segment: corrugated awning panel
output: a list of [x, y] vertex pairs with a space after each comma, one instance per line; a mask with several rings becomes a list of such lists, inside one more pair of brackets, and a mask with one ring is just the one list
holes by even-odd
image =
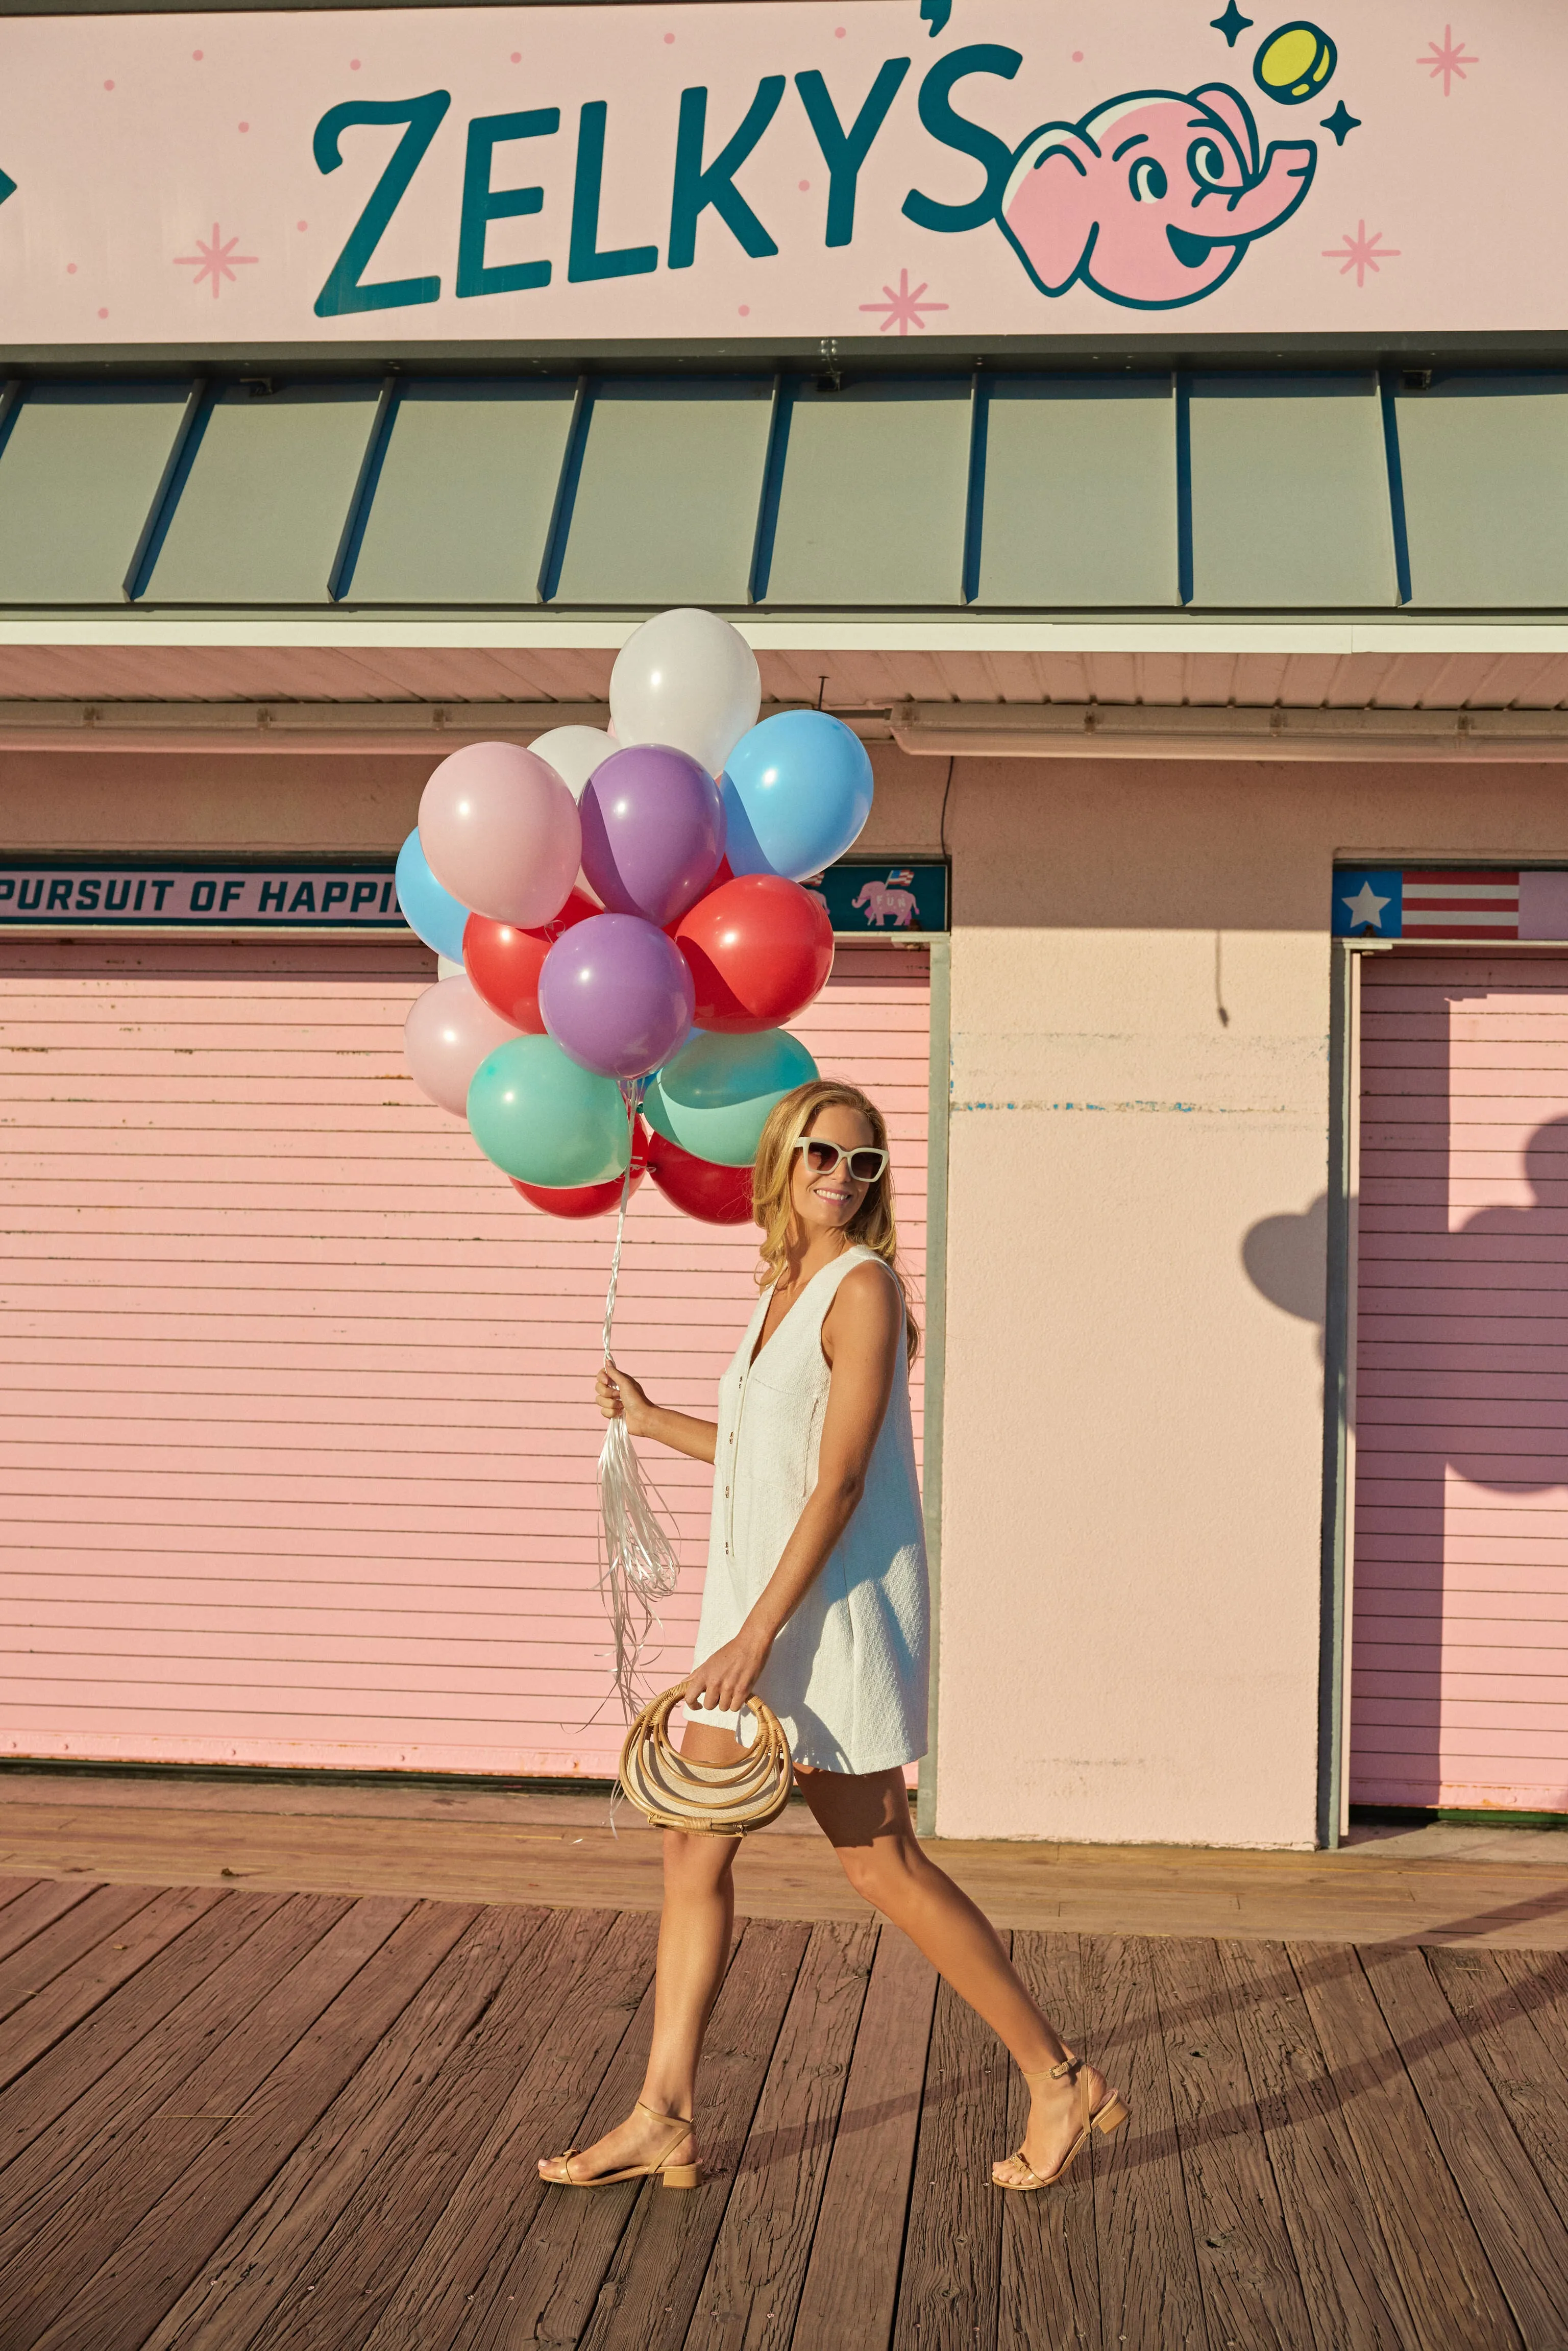
[[377, 406], [373, 387], [293, 386], [257, 399], [244, 385], [225, 389], [204, 406], [184, 455], [184, 478], [173, 486], [151, 566], [147, 594], [155, 601], [185, 604], [323, 603]]
[[392, 407], [365, 507], [362, 530], [341, 592], [377, 604], [525, 605], [536, 601], [573, 408], [570, 385], [415, 383], [405, 389]]
[[1414, 601], [1446, 607], [1560, 608], [1568, 603], [1568, 378], [1540, 378], [1497, 381], [1462, 378], [1437, 381], [1427, 391], [1399, 397], [1398, 434]]
[[800, 385], [790, 399], [765, 593], [768, 602], [803, 606], [954, 604], [961, 599], [970, 439], [970, 399], [965, 383]]
[[1222, 608], [1344, 609], [1395, 605], [1398, 599], [1382, 410], [1376, 376], [1369, 371], [1358, 376], [1282, 379], [1221, 377], [1196, 381], [1189, 409], [1194, 603]]
[[0, 603], [98, 604], [118, 601], [146, 518], [152, 507], [189, 396], [188, 384], [120, 386], [111, 392], [79, 385], [42, 385], [32, 390], [15, 413], [0, 462]]
[[1179, 601], [1176, 400], [1170, 378], [1110, 383], [1092, 379], [1027, 379], [996, 384], [986, 405], [983, 510], [978, 535], [977, 603], [1002, 606], [1170, 607]]
[[772, 386], [764, 381], [705, 383], [631, 382], [598, 386], [580, 424], [581, 441], [556, 593], [561, 602], [587, 604], [744, 604], [747, 600], [769, 434]]

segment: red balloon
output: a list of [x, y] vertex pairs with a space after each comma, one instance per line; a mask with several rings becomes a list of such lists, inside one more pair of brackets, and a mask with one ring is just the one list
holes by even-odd
[[565, 930], [603, 911], [580, 890], [573, 888], [560, 912], [548, 925], [527, 931], [476, 914], [469, 915], [464, 933], [464, 967], [469, 979], [481, 998], [517, 1029], [531, 1034], [545, 1034], [545, 1025], [538, 1006], [538, 982], [546, 954]]
[[687, 910], [674, 934], [692, 972], [695, 988], [695, 1025], [702, 1029], [726, 1034], [758, 1032], [781, 1026], [809, 1004], [825, 985], [834, 957], [831, 920], [823, 908], [796, 883], [774, 875], [754, 874], [731, 879]]
[[649, 1133], [646, 1154], [647, 1170], [658, 1188], [676, 1207], [699, 1220], [720, 1225], [741, 1224], [752, 1220], [752, 1170], [748, 1167], [725, 1166], [698, 1158], [657, 1132]]
[[[515, 1178], [508, 1179], [526, 1200], [548, 1213], [562, 1218], [581, 1219], [618, 1210], [622, 1196], [623, 1179], [619, 1177], [602, 1183], [579, 1187], [548, 1187], [526, 1184]], [[634, 1127], [629, 1197], [635, 1193], [646, 1170], [650, 1133], [639, 1118]]]

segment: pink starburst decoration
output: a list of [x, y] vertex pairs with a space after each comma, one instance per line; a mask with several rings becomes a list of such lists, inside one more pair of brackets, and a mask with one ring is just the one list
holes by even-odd
[[883, 285], [884, 302], [871, 302], [858, 306], [862, 312], [886, 312], [880, 332], [884, 333], [896, 325], [900, 337], [907, 333], [911, 326], [924, 331], [925, 321], [922, 312], [946, 311], [949, 307], [946, 303], [925, 300], [926, 282], [910, 289], [907, 269], [900, 269], [898, 289]]
[[197, 236], [197, 251], [192, 255], [175, 257], [175, 266], [192, 266], [197, 272], [193, 283], [195, 287], [210, 277], [214, 300], [219, 298], [222, 282], [225, 279], [235, 282], [237, 266], [253, 266], [258, 261], [258, 256], [239, 255], [234, 251], [239, 241], [237, 235], [224, 243], [219, 224], [214, 223], [210, 245]]
[[1429, 78], [1443, 77], [1443, 96], [1449, 96], [1453, 78], [1467, 78], [1467, 68], [1479, 62], [1479, 57], [1467, 53], [1463, 42], [1454, 43], [1450, 26], [1445, 26], [1443, 43], [1431, 42], [1426, 54], [1415, 61], [1430, 68]]
[[1375, 230], [1369, 237], [1364, 221], [1359, 221], [1354, 237], [1347, 233], [1342, 246], [1324, 250], [1322, 256], [1342, 261], [1340, 275], [1344, 276], [1354, 267], [1356, 272], [1358, 288], [1364, 286], [1366, 272], [1379, 273], [1381, 261], [1400, 256], [1399, 249], [1387, 247], [1382, 242], [1382, 233]]

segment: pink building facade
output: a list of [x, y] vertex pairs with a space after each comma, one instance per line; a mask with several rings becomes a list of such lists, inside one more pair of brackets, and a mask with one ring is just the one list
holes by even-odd
[[[427, 773], [454, 744], [602, 722], [614, 653], [647, 612], [690, 602], [725, 612], [757, 650], [766, 707], [820, 705], [862, 735], [877, 779], [868, 831], [823, 883], [840, 941], [833, 978], [799, 1033], [884, 1103], [923, 1326], [920, 1438], [939, 1629], [921, 1823], [938, 1835], [1299, 1847], [1338, 1841], [1355, 1809], [1568, 1813], [1568, 323], [1504, 221], [1568, 209], [1558, 141], [1523, 135], [1568, 78], [1568, 34], [1518, 0], [1487, 0], [1461, 43], [1402, 12], [1279, 30], [1113, 0], [1089, 30], [1021, 0], [711, 4], [35, 16], [0, 25], [0, 63], [31, 101], [0, 141], [0, 270], [9, 320], [0, 404], [0, 1086], [5, 1092], [0, 1753], [47, 1763], [602, 1779], [619, 1742], [594, 1568], [591, 1379], [612, 1228], [529, 1209], [406, 1075], [401, 1022], [436, 964], [400, 921], [389, 882]], [[617, 1344], [659, 1395], [701, 1409], [753, 1301], [745, 1230], [694, 1225], [643, 1186], [632, 1206]], [[657, 1466], [688, 1567], [659, 1632], [673, 1678], [695, 1634], [707, 1497], [687, 1463]], [[1474, 162], [1507, 122], [1510, 185]]]

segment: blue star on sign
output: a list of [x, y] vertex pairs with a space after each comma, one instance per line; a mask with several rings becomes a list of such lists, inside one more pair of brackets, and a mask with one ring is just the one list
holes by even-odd
[[1234, 0], [1228, 0], [1228, 5], [1222, 16], [1210, 21], [1212, 27], [1224, 35], [1228, 47], [1233, 48], [1240, 33], [1250, 26], [1254, 21], [1241, 15]]
[[1394, 939], [1402, 935], [1402, 872], [1400, 869], [1341, 869], [1334, 872], [1331, 930], [1334, 936], [1367, 936]]
[[1342, 147], [1349, 131], [1361, 126], [1361, 119], [1352, 116], [1341, 99], [1330, 117], [1322, 120], [1321, 126], [1333, 134], [1337, 147]]

